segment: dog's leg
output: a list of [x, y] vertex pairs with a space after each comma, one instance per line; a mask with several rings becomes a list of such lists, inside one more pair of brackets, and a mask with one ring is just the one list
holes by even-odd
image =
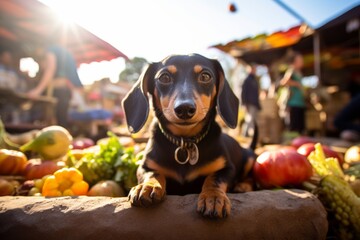
[[140, 184], [132, 188], [129, 193], [129, 200], [131, 204], [135, 206], [146, 207], [153, 205], [162, 201], [165, 195], [166, 184], [166, 180], [164, 175], [154, 172], [146, 172], [142, 174], [142, 179], [140, 180]]
[[206, 178], [201, 192], [199, 196], [197, 207], [197, 211], [201, 213], [204, 216], [208, 217], [223, 218], [230, 214], [231, 204], [229, 199], [226, 194], [228, 184], [224, 182], [220, 182], [216, 181], [216, 175], [211, 175]]
[[254, 190], [254, 186], [255, 184], [253, 179], [252, 178], [248, 178], [236, 184], [233, 190], [234, 193], [239, 193], [250, 192]]
[[241, 176], [238, 178], [242, 180], [238, 182], [237, 182], [232, 191], [236, 193], [241, 193], [253, 191], [255, 187], [255, 184], [254, 179], [252, 175], [252, 171], [255, 161], [255, 157], [253, 156], [248, 157], [248, 155], [247, 155], [243, 157], [247, 158], [246, 159], [246, 164], [245, 164], [242, 176]]

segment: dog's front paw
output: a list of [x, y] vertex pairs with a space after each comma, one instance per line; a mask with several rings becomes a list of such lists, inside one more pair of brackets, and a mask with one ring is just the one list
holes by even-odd
[[154, 204], [158, 203], [162, 201], [165, 195], [165, 191], [160, 184], [156, 183], [149, 182], [145, 182], [143, 183], [138, 185], [132, 188], [129, 193], [128, 197], [131, 204], [135, 206], [146, 207], [148, 207]]
[[197, 206], [197, 211], [206, 217], [217, 218], [224, 218], [228, 215], [230, 214], [231, 205], [230, 201], [225, 192], [222, 191], [218, 189], [213, 189], [211, 190], [205, 190], [200, 193]]

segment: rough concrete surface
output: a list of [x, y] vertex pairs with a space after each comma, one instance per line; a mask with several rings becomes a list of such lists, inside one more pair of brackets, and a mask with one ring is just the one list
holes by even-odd
[[0, 239], [48, 239], [104, 240], [117, 239], [154, 239], [158, 240], [167, 239], [210, 239], [274, 239], [278, 240], [285, 239], [325, 239], [328, 226], [325, 210], [320, 202], [314, 195], [302, 190], [279, 190], [275, 191], [265, 190], [240, 194], [228, 194], [232, 204], [231, 215], [224, 219], [216, 220], [204, 218], [196, 212], [196, 204], [198, 195], [174, 196], [167, 196], [164, 202], [149, 208], [141, 208], [131, 207], [126, 198], [94, 197], [65, 197], [55, 198], [33, 197], [0, 197]]

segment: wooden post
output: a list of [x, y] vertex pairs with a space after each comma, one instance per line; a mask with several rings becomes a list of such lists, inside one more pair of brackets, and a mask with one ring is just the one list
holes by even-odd
[[322, 82], [321, 79], [321, 58], [320, 53], [321, 55], [320, 44], [320, 35], [316, 30], [314, 33], [313, 42], [314, 50], [313, 48], [314, 60], [314, 72], [316, 76], [317, 76], [320, 83]]

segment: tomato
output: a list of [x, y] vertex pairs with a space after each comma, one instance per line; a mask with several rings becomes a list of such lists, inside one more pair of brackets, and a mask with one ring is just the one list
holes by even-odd
[[88, 138], [77, 138], [72, 141], [72, 148], [75, 149], [84, 149], [95, 145], [95, 143], [92, 139]]
[[[330, 157], [337, 158], [340, 165], [341, 167], [344, 162], [344, 159], [342, 155], [333, 150], [328, 146], [324, 145], [322, 145], [322, 147], [326, 157], [328, 158]], [[308, 157], [313, 150], [314, 152], [315, 147], [315, 143], [306, 143], [302, 145], [297, 149], [297, 152], [305, 156], [306, 157]]]
[[28, 160], [26, 156], [21, 152], [20, 151], [4, 149], [0, 149], [0, 175], [22, 175]]
[[254, 165], [254, 175], [257, 182], [262, 188], [266, 188], [291, 186], [298, 185], [307, 180], [312, 176], [313, 172], [311, 164], [308, 161], [305, 156], [301, 155], [294, 149], [288, 147], [270, 151], [266, 151], [258, 156]]
[[60, 161], [59, 162], [53, 161], [42, 161], [39, 159], [30, 159], [28, 162], [27, 166], [25, 168], [25, 178], [29, 180], [34, 179], [40, 179], [46, 175], [49, 175], [62, 168], [65, 166], [65, 163]]
[[316, 142], [309, 137], [305, 136], [297, 136], [299, 137], [295, 137], [291, 142], [291, 146], [292, 146], [297, 149], [298, 148], [304, 144], [307, 143], [314, 143]]

